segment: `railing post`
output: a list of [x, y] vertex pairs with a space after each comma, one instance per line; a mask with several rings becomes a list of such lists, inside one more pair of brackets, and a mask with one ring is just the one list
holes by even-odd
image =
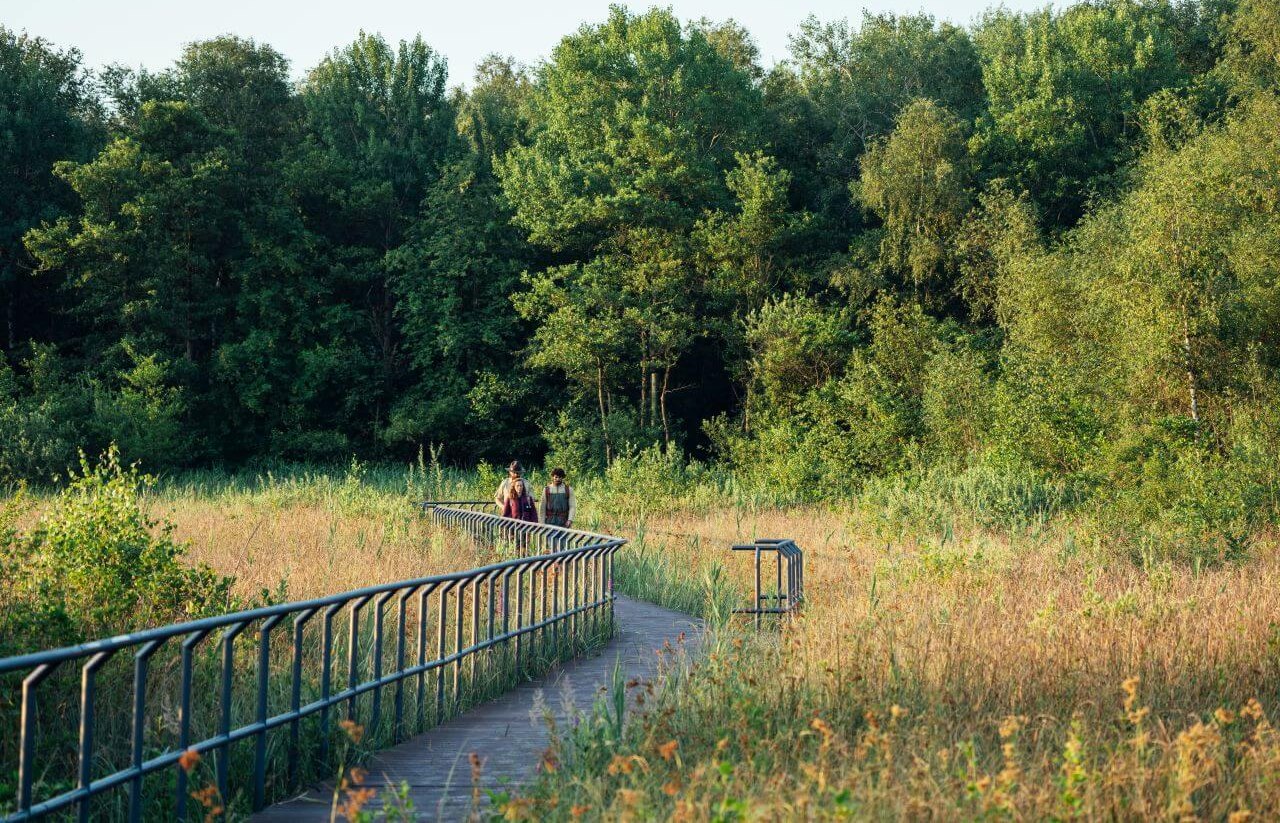
[[[184, 638], [181, 648], [181, 674], [179, 716], [179, 748], [184, 752], [190, 747], [190, 737], [192, 705], [193, 657], [195, 647], [208, 635], [208, 631], [197, 631]], [[176, 793], [176, 815], [178, 820], [186, 820], [188, 775], [185, 769], [179, 768], [177, 776]]]
[[234, 665], [234, 639], [248, 626], [246, 621], [234, 625], [223, 632], [222, 639], [222, 691], [221, 714], [218, 731], [220, 742], [216, 751], [216, 773], [217, 789], [224, 808], [230, 802], [228, 781], [229, 777], [230, 742], [228, 738], [231, 732]]
[[425, 691], [427, 655], [427, 632], [429, 617], [429, 596], [436, 588], [434, 584], [430, 584], [419, 593], [418, 651], [417, 662], [420, 669], [417, 676], [417, 695], [416, 699], [417, 709], [416, 715], [417, 719], [416, 727], [419, 732], [426, 729], [425, 705], [426, 697]]
[[460, 681], [462, 660], [463, 640], [463, 627], [466, 589], [470, 581], [464, 578], [455, 588], [455, 596], [456, 600], [454, 616], [454, 659], [452, 663], [452, 686], [453, 690], [451, 700], [454, 715], [459, 711], [461, 703]]
[[395, 682], [394, 707], [394, 717], [392, 735], [392, 742], [397, 743], [401, 740], [403, 733], [403, 696], [404, 676], [406, 664], [406, 650], [407, 600], [418, 587], [405, 589], [397, 599], [397, 625], [396, 668], [397, 678]]
[[260, 727], [255, 736], [254, 788], [253, 805], [254, 812], [260, 810], [265, 804], [266, 756], [267, 731], [265, 726], [268, 715], [268, 691], [270, 671], [270, 632], [285, 615], [280, 614], [266, 619], [259, 625], [259, 646], [257, 704], [256, 720]]
[[516, 587], [516, 629], [514, 657], [514, 668], [515, 676], [517, 683], [521, 678], [521, 667], [524, 636], [524, 612], [525, 590], [524, 581], [526, 568], [522, 565], [518, 568]]
[[[370, 739], [376, 740], [380, 738], [382, 690], [381, 680], [383, 675], [384, 606], [396, 592], [387, 591], [375, 599], [373, 655], [373, 680], [376, 684], [372, 690], [372, 700], [370, 725]], [[403, 643], [402, 631], [399, 635]]]
[[336, 603], [327, 607], [323, 613], [322, 626], [321, 698], [320, 721], [320, 762], [327, 767], [329, 758], [330, 740], [330, 700], [332, 685], [333, 619], [343, 606], [343, 603]]
[[305, 624], [318, 611], [314, 608], [303, 611], [294, 620], [293, 632], [290, 706], [292, 715], [289, 734], [288, 769], [290, 785], [295, 785], [299, 780], [300, 739], [301, 725], [300, 709], [301, 701], [303, 641]]
[[444, 722], [445, 712], [445, 697], [444, 666], [443, 661], [446, 656], [446, 632], [448, 608], [448, 594], [454, 583], [450, 582], [444, 585], [440, 590], [438, 613], [438, 634], [436, 676], [436, 722], [438, 726]]
[[[113, 650], [96, 653], [82, 668], [81, 705], [78, 764], [79, 770], [77, 788], [88, 791], [92, 782], [92, 761], [93, 735], [95, 720], [95, 693], [96, 671], [114, 654]], [[78, 815], [81, 823], [89, 821], [90, 796], [86, 795], [78, 804]]]

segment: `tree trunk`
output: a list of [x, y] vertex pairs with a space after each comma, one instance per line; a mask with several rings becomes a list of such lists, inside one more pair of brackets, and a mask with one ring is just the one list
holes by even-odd
[[11, 353], [16, 352], [17, 343], [16, 324], [16, 306], [18, 299], [16, 277], [13, 286], [9, 291], [9, 298], [6, 302], [6, 328], [7, 350]]
[[664, 374], [661, 391], [661, 418], [664, 436], [664, 444], [669, 447], [671, 441], [668, 420], [666, 400], [669, 392], [669, 380], [671, 367], [667, 366], [664, 371]]
[[647, 393], [646, 395], [648, 380], [647, 371], [642, 365], [641, 369], [640, 392], [640, 401], [639, 406], [640, 420], [642, 427], [645, 423], [645, 417], [647, 402]]
[[[657, 408], [658, 401], [657, 382], [657, 376], [656, 371], [650, 371], [649, 375], [650, 381], [649, 397], [650, 401], [650, 410], [649, 419], [651, 424], [658, 419]], [[664, 430], [666, 426], [665, 413], [665, 390], [666, 382], [664, 377], [664, 384], [662, 398], [664, 409], [662, 415]]]
[[647, 392], [649, 381], [649, 364], [647, 341], [647, 334], [641, 330], [640, 348], [640, 381], [639, 418], [642, 428], [646, 423], [646, 415], [648, 399]]
[[1191, 420], [1199, 424], [1198, 410], [1197, 382], [1196, 380], [1191, 337], [1189, 327], [1189, 319], [1184, 309], [1183, 324], [1183, 343], [1184, 365], [1187, 380]]
[[604, 371], [602, 363], [597, 360], [597, 392], [603, 439], [605, 447], [606, 465], [610, 463], [612, 458], [611, 449], [611, 443], [608, 428], [606, 407], [605, 403], [604, 380]]

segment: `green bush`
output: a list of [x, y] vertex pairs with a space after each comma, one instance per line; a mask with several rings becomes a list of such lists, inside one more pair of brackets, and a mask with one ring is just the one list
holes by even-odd
[[1263, 512], [1266, 492], [1246, 466], [1203, 441], [1203, 434], [1191, 419], [1179, 416], [1162, 419], [1156, 425], [1135, 430], [1115, 440], [1099, 466], [1110, 481], [1099, 488], [1095, 516], [1108, 544], [1137, 561], [1169, 559], [1203, 565], [1239, 558], [1248, 551]]
[[0, 518], [0, 579], [4, 584], [0, 604], [0, 656], [224, 612], [237, 606], [230, 593], [232, 581], [203, 566], [193, 568], [183, 562], [185, 546], [172, 540], [170, 526], [148, 518], [142, 507], [141, 495], [154, 479], [121, 465], [118, 451], [113, 446], [94, 466], [82, 457], [81, 467], [31, 529], [22, 533], [13, 526], [22, 507], [21, 494], [9, 502]]
[[0, 353], [0, 483], [24, 480], [47, 482], [52, 475], [60, 473], [76, 463], [78, 448], [89, 441], [86, 427], [92, 413], [92, 396], [84, 381], [68, 374], [52, 347], [35, 346], [29, 358], [22, 363], [22, 376], [18, 375]]

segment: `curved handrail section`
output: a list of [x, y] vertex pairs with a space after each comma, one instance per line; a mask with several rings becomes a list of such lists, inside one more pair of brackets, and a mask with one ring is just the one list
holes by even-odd
[[[0, 659], [0, 690], [22, 683], [16, 701], [0, 692], [0, 704], [18, 705], [17, 790], [6, 821], [27, 821], [74, 808], [87, 820], [103, 794], [125, 788], [129, 820], [163, 811], [166, 818], [186, 819], [193, 755], [213, 754], [212, 786], [224, 808], [236, 792], [250, 791], [253, 810], [262, 809], [270, 794], [303, 787], [314, 774], [329, 774], [338, 727], [371, 729], [376, 741], [394, 743], [459, 710], [464, 698], [514, 685], [528, 664], [575, 652], [613, 628], [612, 556], [627, 541], [613, 536], [507, 519], [479, 509], [486, 501], [427, 501], [421, 507], [437, 524], [460, 532], [487, 546], [509, 546], [521, 556], [464, 571], [392, 582], [313, 599], [268, 606], [124, 634], [78, 645]], [[127, 706], [106, 706], [97, 683], [105, 663], [124, 655], [132, 656], [132, 697]], [[172, 804], [144, 793], [145, 777], [168, 770], [176, 771]], [[126, 734], [104, 742], [98, 714], [124, 707], [129, 714]], [[233, 747], [242, 742], [253, 747], [251, 774], [242, 775], [252, 786], [232, 785]], [[78, 665], [78, 700], [72, 701], [65, 681], [60, 693], [41, 692], [41, 683]], [[267, 746], [274, 730], [286, 737], [283, 756]], [[76, 702], [79, 707], [78, 735], [72, 743], [68, 727]], [[129, 764], [104, 774], [101, 762]], [[38, 798], [36, 776], [52, 791]], [[65, 735], [61, 743], [40, 740], [42, 735]], [[12, 762], [0, 766], [12, 774]]]

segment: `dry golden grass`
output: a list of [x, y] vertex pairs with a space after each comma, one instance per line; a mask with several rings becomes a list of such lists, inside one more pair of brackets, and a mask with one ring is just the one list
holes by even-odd
[[470, 564], [471, 558], [458, 555], [463, 544], [447, 539], [425, 521], [370, 513], [348, 514], [315, 504], [299, 504], [282, 508], [241, 500], [221, 501], [216, 499], [187, 501], [155, 507], [153, 513], [174, 523], [174, 538], [190, 543], [189, 561], [207, 564], [219, 572], [236, 576], [236, 591], [249, 596], [264, 588], [274, 591], [283, 582], [291, 599], [307, 598], [392, 581], [457, 570]]
[[[672, 688], [654, 695], [650, 714], [617, 742], [602, 724], [583, 724], [562, 744], [561, 769], [506, 806], [511, 817], [711, 820], [872, 819], [1280, 819], [1280, 739], [1269, 721], [1280, 676], [1280, 552], [1274, 539], [1259, 539], [1247, 559], [1202, 569], [1162, 561], [1137, 566], [1110, 553], [1087, 524], [1063, 518], [1026, 527], [993, 529], [959, 518], [937, 533], [905, 527], [893, 513], [868, 507], [660, 506], [637, 522], [631, 506], [599, 486], [582, 505], [581, 526], [634, 538], [614, 572], [621, 589], [686, 608], [743, 600], [752, 578], [748, 556], [730, 554], [728, 545], [761, 536], [795, 538], [806, 551], [806, 609], [781, 629], [754, 634], [738, 623], [719, 630], [707, 656]], [[216, 490], [170, 486], [149, 497], [150, 514], [173, 523], [175, 537], [190, 543], [188, 558], [235, 576], [237, 592], [250, 599], [264, 590], [299, 598], [478, 565], [493, 559], [420, 519], [403, 490], [338, 481], [260, 484]]]
[[[1280, 738], [1268, 722], [1280, 673], [1280, 554], [1273, 540], [1260, 541], [1248, 561], [1201, 570], [1165, 563], [1142, 568], [1109, 559], [1080, 528], [1067, 523], [1010, 533], [967, 527], [939, 537], [890, 534], [875, 512], [811, 508], [755, 511], [729, 508], [708, 513], [650, 516], [641, 526], [643, 562], [661, 562], [673, 585], [698, 586], [708, 563], [722, 563], [740, 592], [748, 590], [749, 558], [728, 556], [727, 545], [757, 536], [794, 537], [806, 551], [806, 610], [780, 633], [721, 632], [710, 658], [660, 698], [655, 711], [618, 746], [584, 733], [566, 745], [567, 772], [551, 776], [511, 809], [517, 817], [569, 817], [571, 807], [590, 817], [783, 820], [810, 818], [1035, 819], [1276, 819], [1280, 814]], [[608, 768], [623, 760], [644, 768]]]
[[406, 493], [352, 485], [331, 487], [323, 484], [293, 486], [267, 483], [247, 489], [234, 489], [212, 494], [182, 487], [162, 488], [147, 501], [150, 517], [172, 525], [174, 538], [188, 544], [187, 561], [206, 564], [220, 573], [236, 577], [234, 592], [245, 597], [257, 596], [264, 590], [293, 599], [304, 599], [383, 583], [461, 570], [494, 561], [494, 556], [423, 518]]

